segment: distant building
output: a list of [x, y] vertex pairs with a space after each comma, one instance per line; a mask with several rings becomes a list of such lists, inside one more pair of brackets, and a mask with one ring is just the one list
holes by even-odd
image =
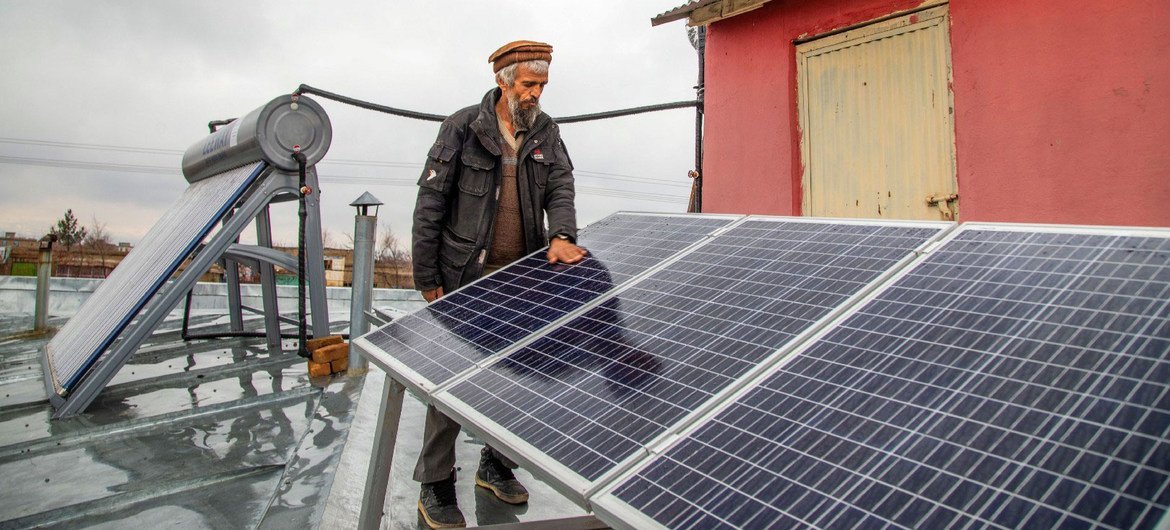
[[[327, 286], [351, 287], [353, 282], [353, 249], [324, 248], [324, 266]], [[377, 288], [400, 288], [413, 289], [412, 267], [409, 261], [400, 261], [385, 260], [374, 263], [373, 278], [373, 286]], [[292, 285], [297, 283], [296, 274], [278, 267], [277, 272], [278, 283]], [[295, 256], [298, 249], [291, 247], [275, 247], [279, 250]], [[259, 282], [258, 274], [254, 279], [245, 278], [244, 282]]]
[[[324, 265], [326, 282], [327, 286], [335, 286], [340, 287], [352, 284], [352, 251], [347, 251], [335, 249], [326, 249], [325, 254]], [[347, 263], [350, 267], [349, 274], [347, 277]]]
[[656, 24], [682, 19], [708, 28], [705, 54], [704, 211], [842, 217], [940, 219], [956, 212], [961, 220], [1170, 226], [1170, 118], [1170, 11], [1162, 0], [1094, 1], [1060, 5], [1045, 1], [797, 0], [696, 0], [654, 18]]
[[36, 239], [18, 237], [12, 232], [7, 232], [0, 244], [4, 248], [0, 252], [0, 275], [35, 276], [39, 253], [39, 243]]
[[[53, 258], [54, 264], [53, 275], [59, 277], [103, 278], [109, 275], [133, 248], [129, 243], [122, 242], [116, 245], [75, 245], [70, 251], [59, 245], [54, 248]], [[35, 276], [39, 253], [39, 243], [36, 239], [16, 237], [15, 233], [7, 232], [0, 241], [0, 275]], [[349, 249], [324, 248], [326, 282], [327, 286], [348, 287], [352, 285], [353, 263], [353, 251]], [[374, 288], [413, 288], [412, 268], [409, 261], [398, 261], [385, 260], [374, 264]], [[204, 282], [225, 282], [225, 271], [221, 263], [216, 262], [199, 279]], [[241, 283], [259, 283], [259, 273], [242, 264], [239, 268]], [[277, 267], [277, 283], [293, 285], [297, 283], [296, 274]], [[297, 248], [287, 247], [277, 248], [295, 257]], [[180, 271], [185, 267], [185, 263], [180, 266]]]

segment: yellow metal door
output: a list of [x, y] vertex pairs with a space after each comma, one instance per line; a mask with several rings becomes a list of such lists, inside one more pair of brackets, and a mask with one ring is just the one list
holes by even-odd
[[950, 86], [950, 61], [947, 12], [945, 5], [799, 44], [797, 48], [799, 104], [802, 134], [803, 190], [803, 212], [810, 216], [912, 219], [948, 219], [957, 213], [958, 190], [955, 177], [953, 107]]

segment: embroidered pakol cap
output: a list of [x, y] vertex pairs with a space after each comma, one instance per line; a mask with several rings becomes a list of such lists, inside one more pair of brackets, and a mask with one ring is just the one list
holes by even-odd
[[504, 45], [489, 56], [488, 62], [493, 64], [494, 72], [498, 72], [502, 69], [516, 63], [535, 60], [541, 60], [551, 62], [553, 49], [551, 45], [537, 41], [519, 40]]

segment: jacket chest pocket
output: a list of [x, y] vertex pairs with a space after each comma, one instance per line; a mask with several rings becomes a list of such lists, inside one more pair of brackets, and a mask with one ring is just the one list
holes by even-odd
[[452, 181], [452, 163], [456, 150], [445, 145], [441, 141], [435, 143], [428, 153], [428, 159], [418, 183], [419, 187], [426, 187], [446, 194]]
[[496, 159], [466, 150], [461, 155], [463, 170], [460, 176], [458, 185], [460, 190], [465, 193], [476, 196], [483, 196], [494, 186]]
[[547, 186], [548, 180], [554, 166], [557, 160], [557, 154], [550, 148], [539, 147], [532, 150], [528, 157], [530, 161], [529, 166], [533, 180], [537, 186], [543, 189]]

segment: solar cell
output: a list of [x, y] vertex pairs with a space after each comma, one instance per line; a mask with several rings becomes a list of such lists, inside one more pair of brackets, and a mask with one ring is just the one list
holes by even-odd
[[518, 438], [562, 467], [588, 481], [596, 480], [724, 390], [827, 315], [939, 233], [943, 225], [803, 221], [771, 219], [747, 219], [654, 272], [449, 389], [450, 396], [435, 397], [458, 413], [468, 410], [484, 428], [504, 439]]
[[671, 528], [972, 528], [1154, 528], [1170, 506], [1170, 236], [1163, 231], [1127, 235], [1118, 231], [965, 225], [953, 238], [857, 310], [790, 357], [759, 384], [747, 387], [739, 397], [593, 504], [602, 512], [635, 528], [652, 522]]
[[61, 395], [66, 394], [86, 373], [146, 304], [212, 230], [267, 166], [259, 161], [190, 185], [143, 238], [137, 246], [97, 288], [74, 317], [70, 318], [45, 348], [45, 358], [55, 391]]
[[733, 217], [628, 214], [614, 214], [580, 231], [578, 242], [591, 253], [584, 261], [573, 266], [549, 265], [542, 252], [536, 253], [474, 283], [447, 295], [423, 309], [387, 325], [362, 338], [375, 348], [392, 355], [404, 377], [421, 387], [439, 385], [479, 362], [525, 338], [530, 334], [593, 300], [734, 221]]

